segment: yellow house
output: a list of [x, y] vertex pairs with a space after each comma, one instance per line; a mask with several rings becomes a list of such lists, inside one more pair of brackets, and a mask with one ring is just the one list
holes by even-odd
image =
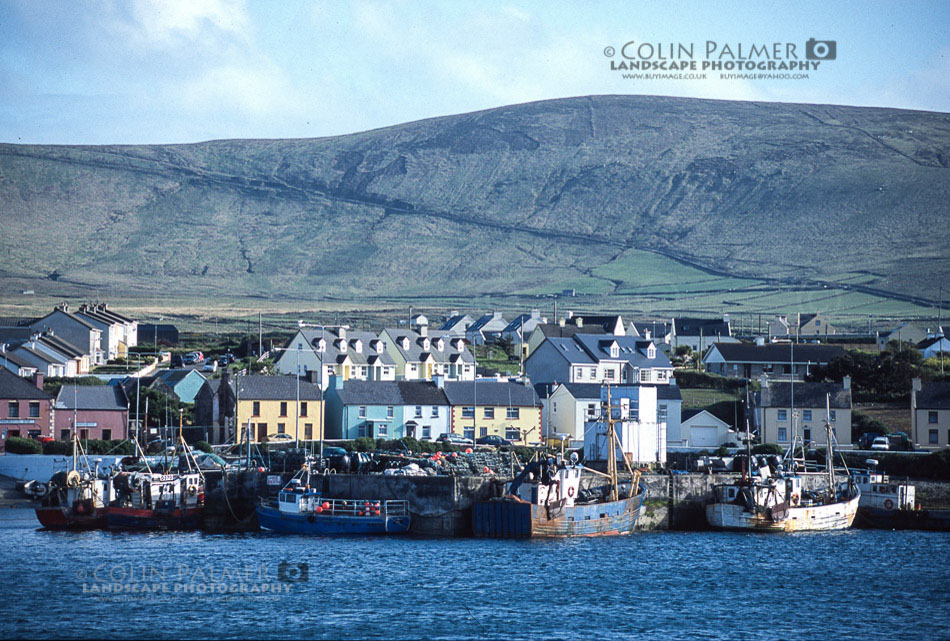
[[[323, 399], [319, 387], [303, 379], [298, 380], [291, 376], [272, 376], [254, 375], [236, 378], [237, 414], [237, 443], [246, 440], [245, 430], [250, 428], [252, 442], [278, 442], [282, 440], [319, 440], [323, 438], [326, 421]], [[297, 399], [299, 386], [299, 405]], [[281, 438], [280, 434], [288, 435]]]
[[531, 386], [515, 382], [479, 381], [443, 382], [443, 389], [451, 407], [450, 431], [474, 439], [489, 436], [498, 436], [514, 443], [527, 443], [541, 440], [541, 403]]

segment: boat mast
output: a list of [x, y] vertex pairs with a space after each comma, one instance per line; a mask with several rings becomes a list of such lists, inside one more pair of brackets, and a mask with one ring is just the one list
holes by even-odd
[[610, 492], [609, 501], [613, 502], [618, 501], [618, 482], [616, 460], [614, 421], [612, 415], [611, 396], [609, 382], [607, 385], [607, 404], [606, 408], [608, 451], [607, 472], [610, 479]]
[[826, 464], [829, 481], [829, 490], [834, 496], [835, 490], [835, 480], [833, 456], [833, 444], [832, 446], [833, 434], [830, 419], [830, 393], [826, 393], [826, 414], [825, 423], [826, 429], [827, 449]]

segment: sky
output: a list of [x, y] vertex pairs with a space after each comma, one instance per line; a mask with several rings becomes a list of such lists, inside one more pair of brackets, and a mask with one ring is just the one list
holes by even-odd
[[[950, 112], [950, 0], [836, 2], [832, 0], [689, 2], [602, 1], [482, 2], [402, 0], [239, 0], [93, 1], [0, 0], [0, 142], [65, 144], [184, 143], [226, 138], [301, 138], [345, 134], [417, 120], [539, 100], [594, 94], [662, 95], [717, 99], [820, 103]], [[728, 70], [702, 68], [702, 64], [733, 60], [739, 47], [759, 46], [756, 62], [763, 62], [762, 45], [786, 53], [788, 43], [795, 45], [795, 61], [805, 61], [808, 40], [818, 43], [817, 69], [752, 71], [752, 77], [726, 77]], [[690, 47], [697, 69], [647, 71], [682, 77], [625, 78], [620, 63], [655, 61], [670, 45]], [[716, 44], [707, 56], [707, 42]]]

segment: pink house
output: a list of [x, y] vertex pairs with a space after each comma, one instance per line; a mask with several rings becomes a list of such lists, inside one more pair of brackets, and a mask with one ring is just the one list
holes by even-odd
[[19, 377], [8, 370], [0, 367], [0, 436], [4, 441], [7, 436], [28, 437], [51, 437], [51, 421], [52, 397], [43, 390], [43, 373], [35, 373], [32, 381]]
[[61, 440], [71, 439], [73, 427], [79, 430], [79, 438], [84, 439], [99, 439], [108, 440], [128, 438], [128, 400], [122, 387], [117, 385], [87, 386], [65, 385], [60, 389], [55, 402], [55, 413], [54, 417], [55, 437]]

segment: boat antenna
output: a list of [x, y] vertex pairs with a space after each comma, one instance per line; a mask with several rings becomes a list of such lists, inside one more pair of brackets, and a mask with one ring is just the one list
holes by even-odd
[[833, 497], [835, 491], [835, 478], [833, 456], [833, 441], [834, 437], [830, 419], [830, 393], [826, 393], [826, 415], [825, 419], [827, 446], [826, 464], [829, 481], [829, 490]]
[[607, 382], [606, 389], [606, 408], [607, 430], [608, 449], [607, 472], [610, 479], [609, 497], [609, 501], [614, 502], [618, 500], [618, 483], [616, 462], [615, 439], [614, 423], [612, 414], [610, 385]]

